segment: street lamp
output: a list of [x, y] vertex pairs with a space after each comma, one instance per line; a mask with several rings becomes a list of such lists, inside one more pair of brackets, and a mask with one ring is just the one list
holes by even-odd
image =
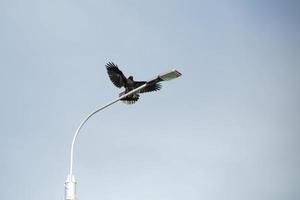
[[144, 84], [137, 88], [125, 94], [114, 100], [99, 108], [92, 112], [86, 117], [83, 119], [76, 131], [73, 137], [72, 144], [71, 142], [70, 161], [70, 170], [65, 182], [65, 200], [75, 200], [76, 198], [76, 184], [75, 177], [73, 173], [73, 163], [74, 145], [78, 135], [80, 131], [83, 126], [93, 115], [106, 108], [115, 103], [128, 96], [132, 94], [137, 93], [142, 89], [148, 85], [156, 82], [165, 81], [171, 80], [180, 76], [181, 76], [181, 73], [175, 69], [171, 70], [161, 74], [154, 78], [149, 80]]

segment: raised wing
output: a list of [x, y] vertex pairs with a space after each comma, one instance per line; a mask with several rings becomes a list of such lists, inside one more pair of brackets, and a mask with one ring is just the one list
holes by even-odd
[[127, 80], [125, 76], [124, 75], [121, 70], [119, 70], [118, 66], [111, 62], [108, 62], [106, 65], [107, 72], [109, 76], [110, 79], [115, 86], [121, 88], [123, 86], [125, 86], [126, 80]]
[[[160, 90], [162, 87], [160, 83], [152, 83], [148, 85], [144, 88], [140, 90], [140, 93], [142, 93], [156, 91]], [[135, 81], [135, 88], [136, 88], [146, 83], [146, 81]]]

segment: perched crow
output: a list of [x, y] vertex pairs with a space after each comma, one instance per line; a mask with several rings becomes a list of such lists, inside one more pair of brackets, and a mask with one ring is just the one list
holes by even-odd
[[[147, 82], [145, 81], [135, 81], [133, 80], [133, 76], [129, 76], [128, 78], [125, 77], [121, 70], [119, 70], [118, 66], [111, 62], [108, 62], [106, 65], [107, 72], [109, 76], [110, 79], [115, 86], [119, 88], [124, 87], [125, 91], [122, 92], [118, 95], [121, 96], [138, 87], [141, 86]], [[135, 103], [139, 98], [139, 94], [137, 93], [142, 93], [156, 91], [161, 89], [161, 84], [157, 83], [161, 81], [162, 81], [159, 77], [158, 78], [152, 81], [145, 87], [138, 92], [121, 99], [124, 103], [131, 104]]]

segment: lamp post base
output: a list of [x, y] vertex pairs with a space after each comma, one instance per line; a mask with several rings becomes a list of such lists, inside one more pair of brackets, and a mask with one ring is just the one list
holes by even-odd
[[76, 183], [74, 175], [69, 174], [66, 180], [65, 185], [65, 200], [75, 200], [76, 198]]

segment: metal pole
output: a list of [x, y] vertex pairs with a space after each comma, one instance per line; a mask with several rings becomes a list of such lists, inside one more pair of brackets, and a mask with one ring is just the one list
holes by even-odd
[[145, 83], [145, 84], [125, 94], [114, 100], [99, 108], [92, 112], [81, 122], [74, 135], [73, 138], [71, 146], [70, 159], [70, 170], [65, 183], [65, 200], [75, 200], [76, 198], [76, 184], [75, 177], [73, 174], [73, 163], [74, 145], [78, 135], [81, 129], [86, 122], [94, 115], [100, 111], [104, 109], [117, 102], [123, 98], [128, 96], [132, 94], [137, 92], [147, 86], [147, 83]]

